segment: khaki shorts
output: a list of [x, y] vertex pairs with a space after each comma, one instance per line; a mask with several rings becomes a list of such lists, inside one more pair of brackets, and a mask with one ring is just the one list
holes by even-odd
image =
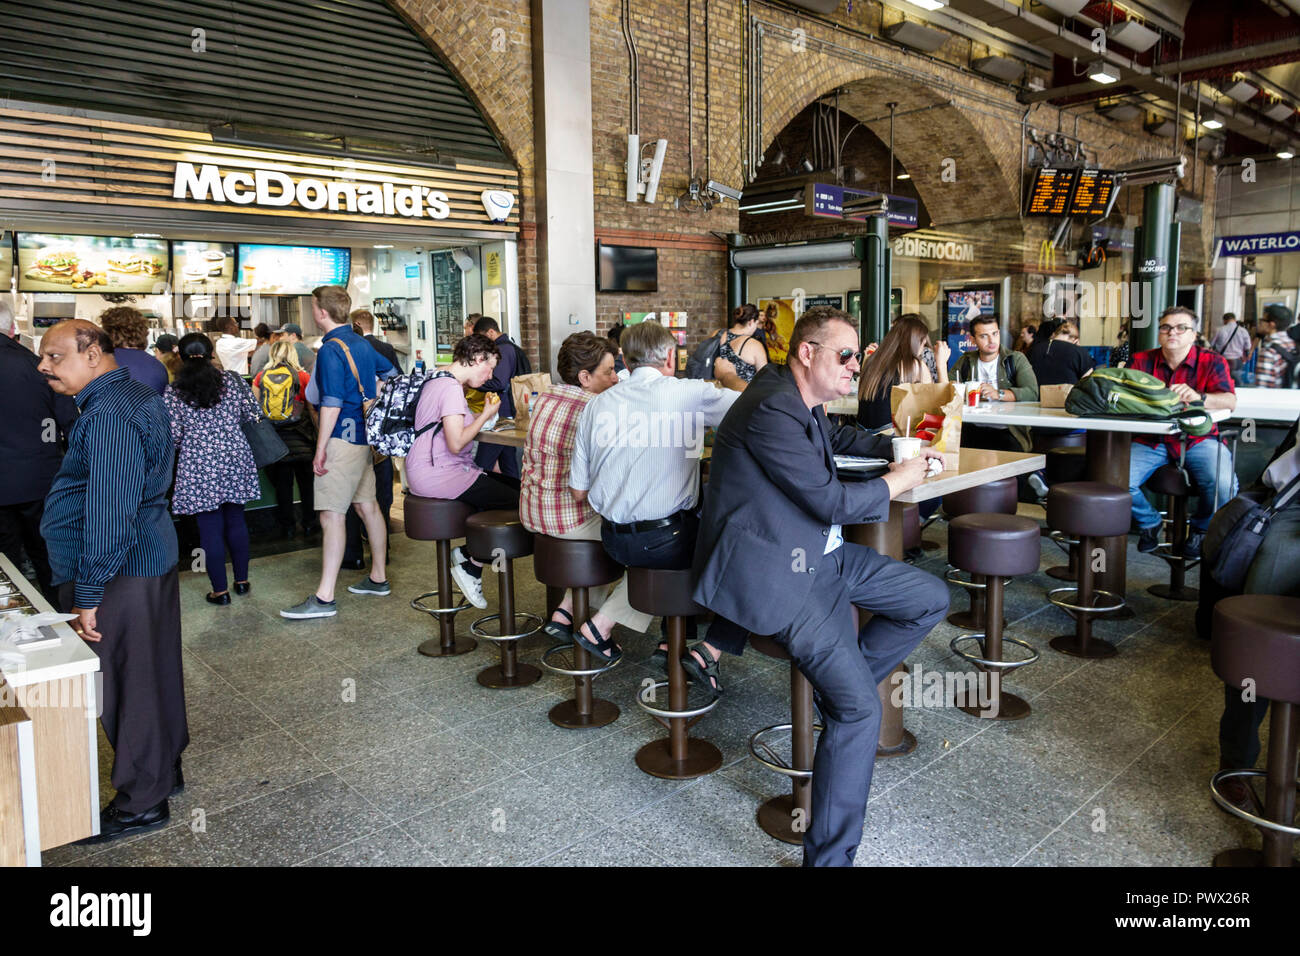
[[371, 448], [367, 445], [358, 445], [332, 437], [327, 444], [325, 466], [328, 474], [314, 476], [313, 485], [315, 510], [346, 514], [353, 502], [376, 501], [376, 486]]

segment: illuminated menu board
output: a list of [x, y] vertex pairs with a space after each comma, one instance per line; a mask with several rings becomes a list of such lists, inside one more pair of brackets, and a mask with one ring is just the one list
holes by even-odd
[[1069, 214], [1091, 218], [1101, 218], [1108, 215], [1116, 194], [1116, 176], [1097, 169], [1086, 169], [1078, 170], [1075, 187], [1070, 203]]
[[251, 292], [286, 295], [306, 295], [320, 285], [333, 285], [346, 286], [350, 273], [350, 249], [342, 247], [309, 247], [245, 244], [238, 245], [238, 266], [239, 286]]
[[0, 229], [0, 295], [8, 293], [11, 289], [13, 268], [12, 245], [13, 235]]
[[1044, 167], [1037, 170], [1030, 191], [1026, 215], [1035, 216], [1063, 216], [1069, 214], [1070, 202], [1079, 170]]
[[224, 291], [230, 289], [234, 276], [235, 244], [229, 243], [198, 241], [178, 241], [172, 243], [173, 265], [173, 282], [185, 292], [202, 293], [218, 289]]
[[149, 294], [165, 284], [169, 249], [167, 240], [134, 238], [20, 233], [17, 237], [19, 292], [77, 292]]

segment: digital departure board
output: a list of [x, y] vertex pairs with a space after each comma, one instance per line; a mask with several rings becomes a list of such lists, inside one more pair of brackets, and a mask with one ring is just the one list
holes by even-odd
[[1101, 170], [1084, 168], [1078, 171], [1074, 191], [1070, 201], [1070, 214], [1090, 218], [1102, 218], [1109, 214], [1117, 191], [1117, 181], [1115, 175]]
[[1044, 167], [1035, 170], [1035, 177], [1031, 186], [1026, 213], [1030, 216], [1063, 216], [1069, 214], [1071, 197], [1073, 193], [1079, 170]]

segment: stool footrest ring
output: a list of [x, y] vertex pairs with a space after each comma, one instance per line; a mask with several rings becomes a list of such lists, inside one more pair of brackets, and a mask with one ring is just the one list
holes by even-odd
[[1158, 544], [1152, 554], [1157, 557], [1172, 563], [1181, 562], [1184, 571], [1192, 569], [1200, 564], [1201, 557], [1190, 557], [1172, 552], [1173, 543], [1166, 542]]
[[1064, 551], [1068, 554], [1069, 548], [1079, 544], [1079, 539], [1069, 537], [1063, 532], [1056, 530], [1052, 530], [1048, 537]]
[[[764, 739], [765, 735], [781, 732], [792, 732], [793, 728], [792, 722], [767, 726], [751, 735], [748, 746], [751, 755], [761, 764], [771, 770], [789, 777], [801, 779], [811, 778], [813, 771], [793, 769], [769, 747]], [[819, 724], [814, 724], [814, 732], [820, 732], [824, 727]]]
[[[600, 667], [585, 669], [577, 669], [572, 657], [575, 649], [572, 644], [560, 644], [549, 649], [542, 655], [540, 663], [547, 669], [554, 673], [566, 676], [579, 677], [594, 677], [604, 673], [616, 666], [622, 660], [622, 656]], [[553, 656], [561, 658], [561, 663], [554, 663], [550, 660]]]
[[453, 615], [472, 606], [463, 597], [459, 605], [449, 608], [440, 608], [428, 607], [423, 602], [429, 598], [439, 598], [438, 592], [427, 592], [419, 595], [410, 602], [410, 606], [414, 609], [436, 616], [447, 614]]
[[953, 568], [949, 568], [945, 573], [944, 577], [947, 582], [952, 584], [969, 590], [982, 591], [987, 589], [987, 583], [979, 583], [957, 576], [964, 573], [961, 569]]
[[1210, 782], [1210, 791], [1216, 803], [1224, 810], [1256, 826], [1295, 837], [1300, 837], [1300, 827], [1289, 826], [1261, 817], [1237, 807], [1222, 796], [1217, 787], [1223, 781], [1244, 777], [1267, 777], [1267, 772], [1262, 770], [1245, 769], [1243, 770], [1221, 770], [1214, 775]]
[[530, 629], [518, 634], [504, 635], [493, 635], [486, 632], [482, 629], [482, 625], [490, 621], [500, 621], [501, 615], [497, 614], [488, 615], [477, 619], [470, 625], [470, 632], [476, 637], [487, 641], [500, 642], [516, 641], [531, 636], [539, 631], [543, 625], [540, 617], [534, 614], [516, 611], [515, 618], [517, 622], [522, 621], [524, 626]]
[[1001, 673], [1019, 668], [1035, 662], [1039, 659], [1040, 655], [1036, 649], [1024, 641], [1003, 636], [1002, 640], [1004, 644], [1011, 644], [1029, 651], [1032, 656], [1022, 661], [994, 661], [981, 658], [959, 649], [958, 645], [965, 642], [976, 641], [981, 643], [981, 647], [986, 636], [984, 633], [963, 634], [950, 641], [950, 648], [955, 654], [972, 663], [984, 667], [997, 669]]
[[1059, 594], [1067, 594], [1077, 595], [1079, 588], [1074, 588], [1059, 588], [1049, 591], [1047, 596], [1050, 603], [1069, 612], [1100, 613], [1106, 613], [1118, 610], [1126, 606], [1126, 602], [1113, 592], [1094, 588], [1094, 595], [1117, 602], [1110, 605], [1097, 605], [1090, 607], [1085, 607], [1069, 603], [1056, 597]]
[[710, 701], [702, 706], [679, 711], [656, 708], [644, 699], [644, 695], [653, 688], [657, 696], [659, 688], [669, 688], [669, 682], [664, 680], [645, 687], [635, 696], [636, 703], [645, 712], [655, 717], [666, 719], [681, 718], [688, 719], [698, 717], [706, 714], [716, 707], [719, 699], [716, 695], [711, 697]]

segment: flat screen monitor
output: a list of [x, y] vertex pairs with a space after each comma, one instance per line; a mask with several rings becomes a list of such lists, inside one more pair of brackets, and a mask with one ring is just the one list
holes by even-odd
[[657, 250], [653, 248], [620, 246], [598, 244], [598, 292], [657, 292]]
[[1070, 214], [1090, 219], [1099, 219], [1108, 216], [1117, 196], [1118, 186], [1117, 176], [1099, 169], [1085, 168], [1078, 171], [1069, 209]]
[[203, 241], [173, 241], [172, 246], [172, 260], [173, 282], [184, 293], [200, 294], [218, 291], [229, 291], [234, 281], [236, 248], [234, 243], [227, 243]]
[[238, 245], [237, 271], [239, 288], [249, 292], [276, 295], [306, 295], [320, 285], [346, 286], [349, 279], [351, 249], [344, 247], [312, 247], [248, 244]]
[[17, 237], [18, 290], [25, 293], [56, 292], [152, 294], [158, 286], [165, 285], [169, 252], [167, 240], [114, 237], [20, 233]]
[[6, 231], [0, 229], [0, 294], [7, 294], [11, 289], [13, 270], [13, 251], [12, 247], [13, 235]]
[[1030, 188], [1026, 211], [1026, 216], [1061, 216], [1068, 215], [1070, 211], [1070, 203], [1079, 170], [1048, 167], [1041, 167], [1036, 170]]

